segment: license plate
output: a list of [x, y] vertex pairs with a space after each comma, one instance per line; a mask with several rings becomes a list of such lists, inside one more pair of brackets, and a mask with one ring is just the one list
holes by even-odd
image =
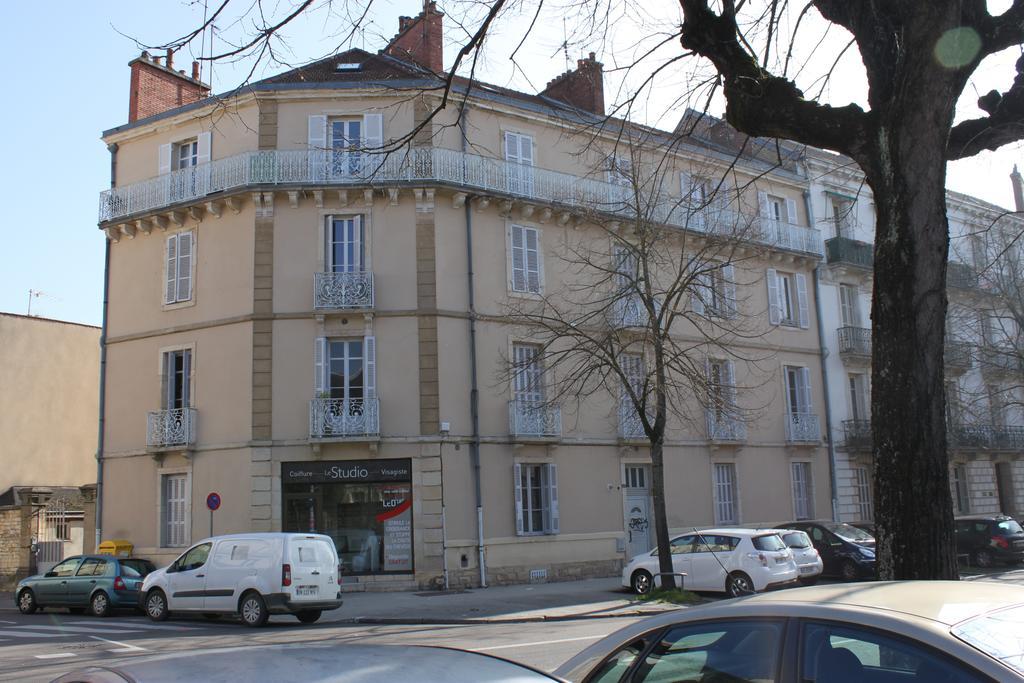
[[816, 569], [816, 567], [813, 567], [810, 566], [806, 567], [801, 567], [800, 569], [800, 573], [803, 574], [808, 574], [813, 573]]
[[303, 597], [314, 596], [318, 595], [318, 586], [297, 586], [295, 590], [295, 597]]

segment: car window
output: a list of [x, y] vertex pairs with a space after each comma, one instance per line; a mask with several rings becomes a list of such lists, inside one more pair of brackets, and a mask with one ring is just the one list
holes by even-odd
[[821, 543], [825, 543], [825, 532], [819, 527], [811, 527], [810, 532], [811, 537], [817, 542]]
[[695, 548], [695, 552], [714, 552], [718, 553], [731, 552], [739, 542], [739, 538], [721, 535], [706, 535], [702, 534], [697, 537], [697, 543]]
[[989, 531], [989, 522], [985, 521], [974, 522], [974, 531], [981, 534], [987, 534]]
[[792, 531], [782, 534], [783, 540], [788, 547], [798, 549], [805, 549], [811, 547], [811, 542], [807, 535], [801, 531]]
[[147, 560], [131, 559], [120, 560], [122, 570], [126, 567], [130, 568], [135, 572], [137, 576], [145, 576], [152, 572], [155, 568], [153, 564]]
[[807, 623], [802, 630], [802, 655], [800, 682], [805, 683], [831, 683], [835, 681], [898, 680], [910, 683], [981, 683], [990, 679], [971, 670], [927, 646], [877, 631], [839, 624]]
[[953, 635], [974, 647], [999, 660], [1024, 675], [1024, 640], [1021, 636], [1024, 631], [1024, 605], [1017, 605], [1009, 608], [987, 613], [967, 620], [955, 626], [951, 631]]
[[693, 544], [695, 537], [694, 535], [688, 535], [671, 540], [670, 547], [671, 554], [688, 554], [693, 552]]
[[128, 578], [140, 578], [142, 575], [131, 566], [122, 562], [121, 565], [121, 576]]
[[829, 524], [827, 530], [844, 539], [857, 542], [865, 542], [874, 541], [874, 537], [862, 529], [845, 523]]
[[92, 558], [88, 558], [84, 560], [75, 574], [77, 576], [93, 576], [100, 562], [100, 560]]
[[757, 550], [764, 551], [773, 551], [786, 550], [787, 546], [783, 541], [778, 534], [765, 534], [767, 535], [757, 536], [751, 539], [754, 546]]
[[179, 571], [186, 571], [200, 568], [206, 563], [212, 544], [206, 543], [195, 547], [188, 551], [181, 559], [179, 563]]
[[718, 621], [702, 624], [691, 624], [674, 628], [667, 632], [638, 666], [632, 680], [656, 683], [675, 683], [719, 681], [761, 683], [777, 681], [776, 677], [781, 631], [781, 625], [773, 621]]
[[81, 558], [71, 558], [54, 566], [50, 571], [57, 577], [68, 577], [73, 576]]
[[1010, 535], [1019, 534], [1024, 532], [1020, 524], [1013, 520], [1005, 520], [997, 523], [998, 534], [1003, 535]]
[[636, 640], [616, 651], [599, 665], [587, 679], [587, 683], [619, 683], [623, 678], [633, 663], [646, 647], [645, 640]]

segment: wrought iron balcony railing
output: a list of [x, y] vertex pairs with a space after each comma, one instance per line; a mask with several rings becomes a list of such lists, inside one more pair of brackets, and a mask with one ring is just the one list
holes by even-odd
[[741, 442], [747, 440], [747, 425], [741, 420], [710, 409], [705, 412], [709, 441], [728, 442]]
[[947, 426], [947, 438], [949, 447], [956, 449], [972, 449], [977, 448], [989, 450], [1024, 451], [1024, 426], [1012, 426], [981, 424], [953, 424]]
[[189, 408], [164, 410], [149, 412], [147, 416], [147, 446], [151, 448], [161, 448], [179, 446], [189, 446], [195, 444], [196, 409]]
[[821, 434], [819, 417], [815, 414], [811, 413], [786, 413], [785, 419], [786, 429], [786, 441], [792, 443], [813, 443], [820, 442], [821, 438]]
[[[358, 164], [345, 163], [340, 170], [326, 150], [274, 150], [250, 151], [101, 192], [99, 222], [124, 220], [186, 204], [215, 200], [222, 196], [251, 188], [341, 187], [367, 185], [392, 185], [434, 183], [578, 209], [630, 217], [630, 189], [602, 180], [528, 166], [448, 149], [426, 147], [403, 149], [387, 155], [362, 154]], [[646, 220], [705, 233], [733, 234], [741, 239], [799, 252], [822, 255], [823, 249], [819, 230], [746, 215], [712, 205], [694, 210], [684, 207], [678, 198], [667, 197], [656, 205], [644, 208]]]
[[870, 450], [872, 445], [872, 439], [871, 424], [870, 420], [844, 420], [842, 423], [844, 438], [843, 443], [846, 448], [853, 450]]
[[843, 355], [860, 357], [870, 359], [872, 351], [872, 332], [870, 328], [866, 328], [847, 326], [837, 329], [838, 341], [838, 347], [839, 353]]
[[973, 350], [973, 345], [967, 342], [945, 339], [944, 359], [947, 369], [965, 371], [971, 367], [972, 363]]
[[538, 437], [553, 438], [561, 436], [562, 431], [560, 406], [537, 401], [515, 400], [509, 402], [510, 428], [511, 435], [515, 437]]
[[315, 439], [353, 437], [370, 437], [379, 435], [379, 403], [377, 398], [349, 399], [315, 398], [310, 401], [310, 437]]
[[851, 266], [868, 270], [873, 269], [873, 245], [871, 244], [843, 237], [835, 237], [825, 241], [826, 260], [828, 264]]
[[622, 400], [619, 405], [618, 412], [618, 437], [625, 440], [638, 440], [647, 439], [647, 435], [644, 429], [642, 419], [631, 401], [627, 400]]
[[1024, 369], [1020, 355], [1011, 349], [1002, 349], [990, 346], [985, 346], [980, 349], [979, 362], [982, 372], [1009, 374], [1021, 374]]
[[947, 286], [963, 290], [972, 290], [978, 288], [978, 275], [974, 268], [967, 264], [951, 261], [947, 264]]
[[369, 272], [319, 272], [314, 274], [314, 309], [347, 309], [372, 308], [374, 304], [373, 274]]

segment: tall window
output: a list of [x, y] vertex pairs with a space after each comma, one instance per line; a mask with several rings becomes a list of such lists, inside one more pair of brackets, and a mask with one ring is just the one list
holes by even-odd
[[193, 236], [192, 231], [185, 231], [168, 236], [166, 244], [165, 263], [165, 291], [164, 304], [171, 304], [191, 300], [192, 292]]
[[173, 164], [174, 170], [181, 170], [197, 166], [199, 153], [198, 146], [198, 138], [180, 142], [174, 145], [173, 150]]
[[844, 284], [839, 285], [841, 320], [843, 326], [856, 327], [861, 327], [858, 300], [858, 291], [857, 287]]
[[161, 535], [161, 545], [165, 547], [176, 547], [189, 545], [189, 538], [187, 523], [188, 502], [187, 495], [187, 474], [169, 474], [161, 476]]
[[712, 182], [708, 178], [700, 176], [691, 176], [687, 174], [681, 175], [682, 193], [687, 205], [692, 209], [699, 209], [706, 206], [711, 195], [713, 188]]
[[790, 416], [797, 416], [811, 413], [811, 405], [809, 371], [806, 367], [785, 366], [784, 371], [786, 382], [786, 405]]
[[854, 202], [847, 199], [836, 196], [831, 196], [831, 215], [836, 237], [840, 237], [853, 238], [852, 234], [854, 222]]
[[516, 292], [539, 294], [542, 286], [540, 244], [540, 232], [536, 229], [513, 224], [510, 229], [511, 275], [511, 289]]
[[733, 362], [711, 358], [708, 363], [708, 374], [709, 408], [716, 423], [732, 419], [735, 408], [735, 375]]
[[628, 157], [622, 157], [613, 155], [609, 155], [606, 159], [606, 165], [608, 182], [614, 185], [624, 187], [630, 187], [632, 182], [632, 160]]
[[774, 269], [767, 269], [767, 281], [769, 300], [769, 319], [771, 324], [776, 325], [798, 326], [802, 328], [809, 328], [809, 316], [806, 277], [801, 273], [788, 273], [780, 272]]
[[177, 410], [191, 407], [190, 387], [191, 367], [191, 350], [184, 349], [164, 353], [164, 382], [165, 388], [163, 400], [163, 408], [167, 410]]
[[334, 175], [358, 175], [361, 171], [363, 139], [363, 118], [354, 118], [332, 119], [329, 123], [329, 147], [331, 154], [331, 170]]
[[814, 517], [813, 491], [812, 482], [811, 463], [805, 462], [791, 462], [792, 488], [794, 511], [797, 520], [808, 519]]
[[862, 521], [869, 521], [873, 519], [873, 510], [871, 484], [867, 468], [861, 467], [853, 469], [854, 475], [854, 484], [856, 495], [856, 502], [858, 510], [858, 518]]
[[767, 195], [767, 201], [768, 217], [774, 221], [787, 222], [786, 206], [784, 198], [772, 195]]
[[734, 317], [737, 311], [735, 277], [735, 270], [733, 264], [717, 264], [703, 263], [697, 266], [700, 270], [697, 276], [692, 298], [692, 307], [698, 315], [708, 315], [727, 318]]
[[559, 530], [556, 465], [552, 464], [539, 464], [515, 463], [514, 468], [516, 512], [516, 529], [518, 535], [533, 534], [557, 534]]
[[332, 340], [328, 342], [328, 387], [329, 397], [333, 399], [344, 399], [351, 402], [361, 402], [364, 397], [364, 371], [363, 340]]
[[865, 375], [860, 373], [849, 373], [847, 380], [851, 419], [856, 420], [869, 420], [869, 415], [867, 408], [865, 381]]
[[963, 423], [963, 410], [960, 396], [959, 383], [955, 380], [948, 380], [946, 383], [946, 397], [947, 423], [951, 425], [958, 425]]
[[1005, 425], [1005, 403], [1002, 390], [998, 385], [992, 384], [988, 384], [986, 388], [989, 406], [989, 414], [991, 422], [994, 426], [1001, 427]]
[[970, 512], [968, 480], [966, 469], [963, 464], [954, 464], [951, 469], [951, 485], [953, 497], [954, 511], [957, 514], [966, 514]]
[[540, 346], [526, 344], [513, 344], [513, 351], [514, 376], [513, 385], [514, 400], [526, 404], [542, 404], [545, 398], [543, 375], [543, 368], [540, 361]]
[[530, 196], [533, 194], [533, 140], [530, 136], [518, 133], [506, 132], [504, 136], [505, 148], [505, 159], [509, 163], [507, 167], [509, 191], [514, 194]]
[[333, 272], [363, 272], [365, 268], [365, 240], [362, 216], [352, 216], [348, 217], [331, 217], [327, 247], [328, 261], [328, 271]]
[[716, 463], [713, 468], [715, 509], [715, 522], [720, 525], [737, 524], [739, 520], [736, 485], [737, 480], [734, 463]]

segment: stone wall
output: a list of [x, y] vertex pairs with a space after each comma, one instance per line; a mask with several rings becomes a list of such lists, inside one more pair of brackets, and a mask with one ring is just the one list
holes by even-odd
[[2, 506], [0, 510], [0, 590], [13, 590], [17, 581], [31, 574], [31, 560], [30, 549], [32, 529], [32, 506]]

